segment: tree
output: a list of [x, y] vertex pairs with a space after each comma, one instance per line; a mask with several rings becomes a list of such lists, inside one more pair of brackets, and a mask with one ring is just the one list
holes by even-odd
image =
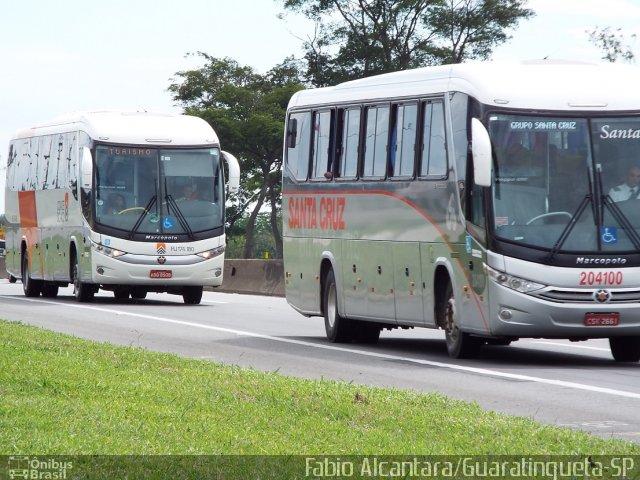
[[468, 59], [487, 59], [493, 48], [509, 39], [506, 30], [515, 26], [522, 19], [526, 19], [534, 15], [534, 11], [524, 8], [527, 0], [282, 0], [285, 9], [305, 16], [316, 22], [315, 35], [305, 42], [306, 80], [316, 86], [323, 86], [372, 75], [428, 65], [461, 62]]
[[[632, 62], [636, 59], [633, 51], [620, 27], [613, 32], [610, 27], [601, 28], [597, 27], [594, 29], [585, 31], [589, 36], [589, 41], [605, 53], [601, 59], [611, 62], [615, 62], [619, 59], [628, 62]], [[632, 34], [631, 39], [635, 40], [637, 34]]]
[[485, 60], [489, 58], [494, 48], [510, 39], [506, 31], [516, 26], [520, 20], [528, 19], [534, 15], [534, 11], [524, 8], [527, 0], [447, 0], [434, 6], [429, 17], [425, 20], [435, 34], [438, 46], [436, 56], [444, 63], [459, 63], [469, 59], [476, 59]]
[[[179, 80], [169, 86], [173, 99], [183, 106], [186, 113], [198, 116], [210, 123], [220, 138], [224, 149], [237, 155], [241, 163], [242, 187], [235, 209], [229, 210], [231, 222], [228, 229], [233, 232], [233, 223], [243, 216], [247, 209], [251, 208], [246, 227], [243, 258], [250, 258], [255, 255], [255, 221], [267, 200], [272, 211], [272, 217], [276, 218], [279, 206], [280, 180], [284, 123], [286, 108], [293, 93], [302, 88], [299, 78], [298, 66], [293, 59], [288, 59], [262, 76], [249, 67], [240, 65], [230, 58], [216, 58], [199, 51], [196, 55], [205, 59], [205, 65], [199, 69], [175, 73]], [[282, 239], [277, 222], [272, 222], [271, 227], [276, 247], [276, 256], [282, 258]]]

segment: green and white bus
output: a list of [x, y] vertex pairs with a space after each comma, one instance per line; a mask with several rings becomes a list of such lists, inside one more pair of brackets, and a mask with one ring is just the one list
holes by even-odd
[[474, 357], [484, 343], [507, 344], [525, 336], [577, 340], [608, 338], [615, 361], [640, 360], [640, 201], [632, 186], [635, 167], [640, 167], [640, 68], [627, 65], [603, 65], [556, 62], [491, 63], [487, 62], [431, 67], [376, 76], [319, 89], [297, 92], [290, 101], [287, 115], [283, 185], [284, 248], [286, 296], [291, 306], [306, 316], [324, 316], [327, 338], [333, 342], [377, 341], [383, 328], [418, 327], [443, 328], [451, 357]]
[[75, 296], [79, 301], [91, 301], [98, 289], [112, 290], [116, 298], [145, 298], [147, 292], [166, 292], [182, 295], [185, 303], [196, 304], [201, 301], [203, 286], [218, 286], [222, 284], [225, 243], [225, 178], [223, 162], [227, 162], [229, 191], [238, 190], [239, 167], [234, 155], [221, 151], [217, 135], [205, 121], [196, 117], [135, 112], [98, 111], [66, 115], [50, 122], [20, 131], [12, 138], [9, 148], [5, 194], [6, 222], [6, 267], [12, 281], [21, 277], [26, 296], [56, 297], [59, 287], [73, 284]]

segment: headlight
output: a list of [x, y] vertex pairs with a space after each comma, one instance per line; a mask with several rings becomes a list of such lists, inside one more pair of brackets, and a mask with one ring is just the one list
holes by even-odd
[[214, 249], [206, 251], [199, 253], [197, 253], [197, 255], [205, 259], [210, 259], [220, 255], [224, 253], [225, 249], [225, 246], [221, 246]]
[[119, 250], [104, 246], [103, 245], [92, 242], [92, 246], [95, 251], [97, 252], [113, 258], [116, 258], [125, 254], [127, 253]]
[[546, 287], [546, 285], [541, 284], [522, 278], [497, 271], [487, 266], [487, 271], [492, 279], [497, 283], [508, 288], [515, 290], [522, 293], [527, 293], [541, 289]]

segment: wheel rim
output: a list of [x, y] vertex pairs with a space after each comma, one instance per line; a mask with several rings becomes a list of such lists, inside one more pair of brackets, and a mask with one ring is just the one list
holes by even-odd
[[329, 287], [328, 295], [327, 300], [327, 322], [332, 330], [335, 324], [336, 310], [336, 292], [335, 283], [331, 283]]

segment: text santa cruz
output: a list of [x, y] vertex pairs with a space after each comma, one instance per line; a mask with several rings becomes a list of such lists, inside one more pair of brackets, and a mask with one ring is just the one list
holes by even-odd
[[335, 230], [344, 230], [345, 226], [344, 213], [346, 205], [346, 199], [343, 197], [290, 197], [288, 201], [288, 225], [290, 229], [308, 229]]

